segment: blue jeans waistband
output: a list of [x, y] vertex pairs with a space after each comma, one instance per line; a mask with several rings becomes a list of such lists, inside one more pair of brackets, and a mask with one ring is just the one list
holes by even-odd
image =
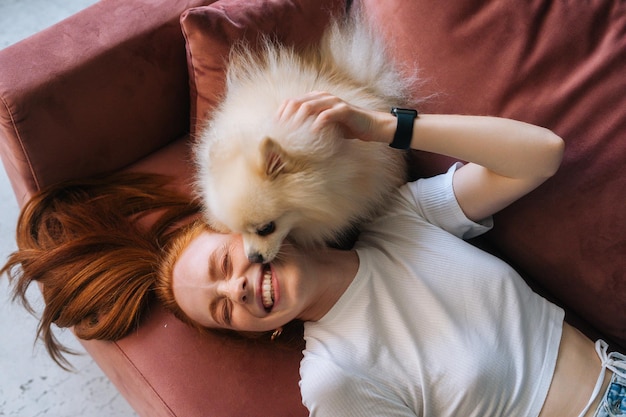
[[594, 417], [611, 417], [626, 416], [626, 379], [617, 374], [613, 374], [611, 381], [599, 405]]

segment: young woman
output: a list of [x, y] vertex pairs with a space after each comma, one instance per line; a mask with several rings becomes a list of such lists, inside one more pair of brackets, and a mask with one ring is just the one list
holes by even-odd
[[[353, 250], [324, 249], [303, 251], [287, 243], [273, 264], [250, 264], [243, 251], [240, 235], [217, 234], [198, 221], [171, 240], [163, 260], [158, 257], [157, 245], [144, 245], [145, 251], [156, 255], [144, 258], [159, 269], [157, 273], [146, 272], [144, 279], [166, 305], [181, 318], [196, 327], [251, 332], [276, 331], [294, 320], [304, 320], [306, 347], [301, 367], [301, 389], [304, 402], [313, 415], [476, 416], [605, 416], [626, 414], [626, 357], [615, 353], [607, 354], [606, 343], [594, 343], [563, 321], [563, 310], [532, 292], [510, 266], [463, 241], [490, 229], [491, 215], [542, 183], [559, 168], [563, 147], [562, 140], [546, 129], [505, 119], [467, 116], [421, 115], [414, 121], [410, 147], [447, 155], [470, 162], [462, 166], [452, 166], [447, 173], [402, 186], [380, 218], [364, 227]], [[299, 123], [314, 117], [313, 130], [338, 123], [350, 138], [391, 142], [398, 122], [394, 116], [360, 109], [326, 93], [314, 93], [286, 102], [277, 116], [282, 123]], [[31, 221], [32, 248], [53, 248], [66, 241], [64, 219], [44, 222], [37, 216], [27, 216]], [[117, 327], [109, 317], [112, 306], [103, 305], [82, 314], [79, 324], [101, 328]], [[20, 264], [25, 274], [16, 274], [19, 284], [28, 285], [32, 260], [22, 248], [4, 268], [12, 272]], [[48, 311], [49, 320], [41, 322], [44, 336], [60, 311], [58, 307]], [[68, 299], [79, 307], [87, 303], [78, 293]], [[62, 291], [61, 284], [47, 292], [46, 302]], [[147, 290], [134, 292], [138, 306], [146, 296]], [[154, 241], [161, 233], [141, 237]], [[60, 347], [48, 340], [52, 353]], [[72, 271], [80, 276], [85, 264]], [[93, 282], [102, 278], [90, 271]], [[139, 314], [140, 306], [127, 314]]]

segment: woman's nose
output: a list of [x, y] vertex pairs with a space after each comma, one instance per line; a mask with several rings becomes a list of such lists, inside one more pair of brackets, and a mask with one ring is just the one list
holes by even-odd
[[248, 300], [248, 285], [246, 277], [240, 277], [238, 278], [231, 278], [220, 283], [220, 291], [224, 296], [228, 297], [231, 301], [239, 303], [246, 303]]

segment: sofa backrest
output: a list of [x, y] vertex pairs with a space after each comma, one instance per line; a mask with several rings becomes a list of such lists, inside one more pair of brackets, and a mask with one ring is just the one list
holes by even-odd
[[[0, 52], [0, 154], [20, 204], [35, 191], [46, 185], [68, 179], [79, 178], [119, 169], [138, 160], [188, 132], [189, 126], [189, 94], [184, 40], [179, 23], [179, 16], [185, 9], [213, 2], [208, 0], [129, 2], [125, 0], [102, 0], [81, 13]], [[99, 25], [84, 25], [90, 21], [99, 21]]]

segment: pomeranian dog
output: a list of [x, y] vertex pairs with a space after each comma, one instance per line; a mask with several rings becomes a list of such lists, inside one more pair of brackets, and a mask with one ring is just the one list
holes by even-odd
[[267, 39], [263, 40], [261, 48], [238, 44], [231, 51], [223, 100], [199, 134], [194, 150], [194, 158], [198, 169], [197, 190], [204, 205], [208, 222], [219, 231], [240, 233], [243, 237], [245, 254], [252, 263], [268, 263], [276, 257], [285, 238], [298, 245], [309, 246], [341, 242], [346, 233], [379, 212], [392, 190], [406, 181], [406, 153], [383, 144], [343, 137], [340, 128], [328, 128], [314, 135], [306, 123], [299, 127], [281, 125], [275, 116], [285, 99], [295, 98], [313, 91], [325, 91], [359, 107], [389, 112], [391, 107], [404, 104], [409, 79], [399, 73], [385, 54], [382, 41], [357, 18], [337, 20], [330, 24], [319, 44], [305, 50], [296, 50]]

